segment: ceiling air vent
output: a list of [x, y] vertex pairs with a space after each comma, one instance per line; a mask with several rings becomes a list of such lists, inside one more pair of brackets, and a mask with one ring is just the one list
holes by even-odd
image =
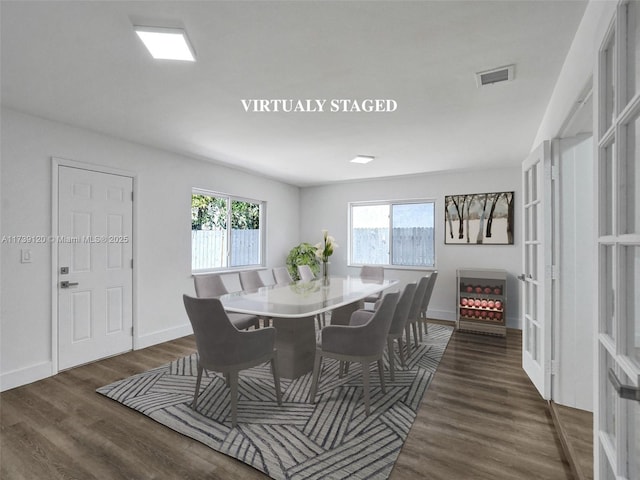
[[502, 67], [482, 72], [476, 73], [476, 79], [478, 88], [488, 85], [490, 85], [501, 82], [512, 81], [514, 77], [514, 65], [510, 65], [508, 66]]

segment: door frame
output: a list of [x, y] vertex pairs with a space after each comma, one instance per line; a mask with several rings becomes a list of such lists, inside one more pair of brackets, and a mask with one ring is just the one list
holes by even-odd
[[[52, 375], [58, 374], [59, 370], [58, 309], [58, 272], [59, 266], [56, 239], [59, 235], [58, 225], [59, 219], [59, 202], [58, 198], [59, 192], [59, 167], [71, 167], [97, 173], [125, 176], [131, 178], [133, 182], [134, 201], [136, 197], [137, 185], [137, 174], [130, 171], [57, 157], [51, 157], [51, 239], [50, 243], [51, 261], [51, 278], [50, 282], [51, 300], [51, 365]], [[137, 268], [135, 268], [135, 261], [138, 252], [137, 245], [138, 230], [137, 213], [137, 202], [133, 201], [132, 210], [132, 230], [133, 234], [132, 245], [132, 253], [134, 260], [134, 267], [132, 271], [132, 323], [133, 327], [132, 344], [132, 350], [137, 349], [137, 340], [136, 333], [138, 329], [137, 301], [136, 297], [137, 287]]]

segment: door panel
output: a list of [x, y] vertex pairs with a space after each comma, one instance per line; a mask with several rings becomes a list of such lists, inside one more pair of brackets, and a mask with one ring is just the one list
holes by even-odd
[[638, 352], [640, 333], [638, 314], [640, 303], [640, 227], [638, 220], [638, 186], [640, 159], [640, 149], [636, 147], [640, 141], [640, 104], [638, 67], [640, 2], [619, 2], [615, 16], [601, 44], [596, 71], [595, 81], [597, 96], [596, 111], [598, 137], [595, 176], [597, 191], [598, 246], [597, 345], [597, 406], [594, 419], [594, 469], [596, 478], [639, 479], [640, 437], [640, 356]]
[[549, 142], [543, 142], [522, 164], [522, 175], [524, 199], [523, 210], [523, 274], [519, 277], [523, 284], [523, 361], [523, 368], [544, 399], [550, 398], [551, 382], [551, 327], [550, 288], [551, 266], [546, 263], [551, 261], [551, 163]]
[[57, 246], [59, 272], [58, 277], [58, 369], [64, 369], [126, 351], [131, 350], [133, 342], [132, 329], [132, 199], [133, 178], [63, 166], [58, 169], [58, 228], [59, 240]]

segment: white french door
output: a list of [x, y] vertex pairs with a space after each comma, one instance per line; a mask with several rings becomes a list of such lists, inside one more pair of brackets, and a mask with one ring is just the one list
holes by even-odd
[[597, 151], [595, 174], [597, 189], [597, 270], [598, 274], [596, 364], [596, 396], [594, 422], [594, 471], [596, 479], [640, 480], [640, 164], [640, 2], [620, 2], [615, 17], [600, 47], [595, 75]]
[[132, 320], [132, 201], [133, 181], [131, 177], [110, 174], [65, 166], [58, 166], [57, 290], [58, 344], [58, 369], [64, 369], [133, 349]]
[[552, 245], [551, 204], [551, 166], [550, 143], [546, 141], [534, 150], [522, 164], [523, 218], [523, 274], [519, 276], [523, 286], [522, 304], [523, 336], [522, 360], [523, 368], [534, 384], [543, 398], [549, 399], [551, 392], [551, 272]]

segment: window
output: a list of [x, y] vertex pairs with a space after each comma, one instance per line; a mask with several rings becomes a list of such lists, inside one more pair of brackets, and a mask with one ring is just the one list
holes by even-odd
[[435, 267], [434, 219], [435, 201], [413, 201], [403, 202], [350, 203], [350, 265], [389, 265], [411, 267]]
[[262, 222], [265, 207], [264, 202], [237, 198], [226, 195], [194, 189], [192, 194], [191, 211], [192, 245], [192, 270], [200, 270], [223, 269], [239, 267], [262, 265], [264, 227]]

